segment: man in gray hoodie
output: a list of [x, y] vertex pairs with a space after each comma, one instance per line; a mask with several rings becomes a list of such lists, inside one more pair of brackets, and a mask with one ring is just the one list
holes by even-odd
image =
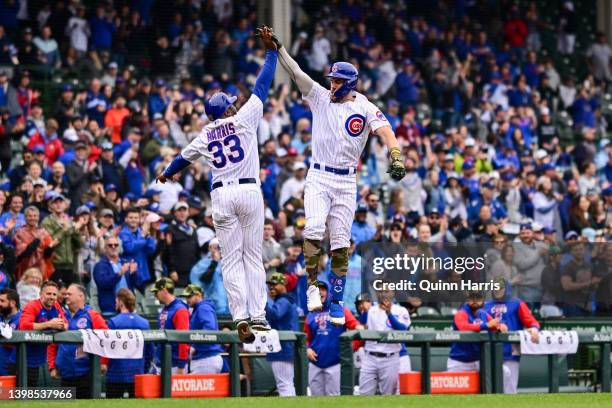
[[546, 265], [546, 256], [548, 253], [548, 246], [542, 242], [535, 241], [533, 238], [533, 228], [531, 223], [525, 223], [520, 226], [519, 240], [514, 243], [515, 254], [513, 261], [517, 268], [519, 277], [519, 282], [515, 285], [516, 291], [516, 295], [528, 303], [536, 303], [540, 302], [542, 296], [541, 279], [542, 272]]

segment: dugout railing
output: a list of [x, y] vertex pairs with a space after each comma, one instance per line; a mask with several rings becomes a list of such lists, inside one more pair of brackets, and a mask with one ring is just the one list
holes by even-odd
[[[387, 331], [355, 330], [343, 333], [340, 337], [341, 359], [341, 395], [353, 395], [355, 383], [355, 372], [352, 343], [354, 340], [375, 341], [386, 343], [401, 343], [414, 347], [420, 347], [421, 353], [421, 394], [431, 394], [431, 347], [447, 347], [452, 343], [481, 343], [480, 366], [480, 385], [481, 393], [503, 393], [503, 343], [520, 343], [519, 333], [485, 333], [446, 331], [416, 332], [404, 331]], [[611, 364], [610, 357], [612, 336], [607, 333], [578, 332], [580, 345], [598, 345], [600, 349], [600, 371], [599, 380], [601, 392], [610, 392], [611, 376]], [[548, 354], [548, 389], [550, 393], [559, 392], [559, 356], [555, 354]]]
[[[171, 398], [172, 384], [171, 343], [216, 344], [229, 345], [228, 359], [229, 361], [230, 395], [234, 397], [241, 397], [240, 372], [240, 358], [246, 355], [239, 352], [241, 343], [236, 332], [224, 331], [187, 331], [165, 330], [150, 330], [142, 332], [146, 343], [152, 342], [161, 347], [160, 361], [161, 369], [161, 398]], [[83, 342], [80, 331], [66, 331], [53, 333], [36, 331], [13, 331], [11, 339], [0, 337], [0, 344], [17, 344], [17, 387], [27, 387], [27, 344], [37, 344], [68, 343], [79, 344]], [[295, 383], [297, 395], [307, 395], [307, 373], [306, 336], [303, 332], [279, 331], [279, 340], [294, 342], [295, 346], [294, 364], [295, 370]], [[100, 398], [102, 390], [102, 376], [100, 368], [100, 357], [96, 355], [90, 355], [91, 370], [91, 398]], [[261, 357], [261, 354], [252, 354], [253, 357]]]

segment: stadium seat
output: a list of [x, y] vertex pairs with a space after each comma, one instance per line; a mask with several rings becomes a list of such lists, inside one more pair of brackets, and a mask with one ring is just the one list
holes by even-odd
[[451, 307], [441, 307], [440, 310], [440, 314], [445, 317], [451, 317], [455, 315], [457, 311], [457, 308]]

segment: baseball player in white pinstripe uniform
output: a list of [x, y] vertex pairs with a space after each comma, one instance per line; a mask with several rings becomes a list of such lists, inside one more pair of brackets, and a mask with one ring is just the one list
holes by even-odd
[[[378, 391], [383, 395], [389, 395], [397, 393], [398, 383], [398, 376], [401, 366], [400, 359], [401, 343], [381, 343], [374, 341], [367, 341], [364, 347], [365, 351], [361, 365], [359, 383], [359, 389], [360, 395], [373, 395]], [[393, 303], [393, 291], [379, 291], [377, 294], [379, 303], [371, 307], [367, 313], [367, 329], [376, 331], [409, 330], [411, 322], [410, 315], [406, 308]]]
[[305, 187], [305, 199], [306, 225], [304, 233], [304, 254], [309, 283], [307, 294], [309, 311], [320, 311], [322, 306], [316, 282], [323, 241], [327, 225], [329, 229], [331, 253], [330, 293], [331, 297], [330, 320], [333, 324], [344, 325], [343, 295], [348, 267], [351, 225], [356, 207], [356, 167], [371, 131], [381, 137], [389, 150], [390, 166], [388, 171], [395, 180], [401, 180], [406, 174], [398, 142], [390, 125], [382, 112], [363, 95], [355, 91], [358, 79], [357, 69], [349, 62], [335, 62], [327, 75], [331, 82], [330, 89], [324, 88], [304, 73], [275, 36], [272, 37], [277, 43], [279, 62], [297, 85], [313, 114], [312, 145], [312, 160]]
[[257, 131], [258, 124], [263, 114], [263, 106], [274, 75], [277, 59], [277, 51], [269, 30], [262, 30], [258, 31], [267, 49], [265, 62], [258, 77], [251, 96], [238, 112], [234, 104], [237, 99], [220, 92], [213, 95], [205, 104], [206, 112], [211, 122], [204, 127], [199, 136], [186, 147], [181, 152], [157, 179], [163, 183], [169, 178], [203, 156], [212, 169], [212, 190], [211, 194], [214, 226], [223, 252], [222, 265], [223, 280], [228, 295], [229, 307], [240, 337], [243, 342], [251, 343], [256, 339], [252, 330], [270, 330], [265, 317], [265, 308], [267, 296], [265, 272], [262, 261], [262, 245], [264, 214], [264, 204], [259, 182], [259, 165]]

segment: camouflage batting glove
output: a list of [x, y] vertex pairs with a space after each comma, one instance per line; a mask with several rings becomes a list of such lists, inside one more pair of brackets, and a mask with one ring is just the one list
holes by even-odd
[[391, 149], [389, 153], [390, 162], [389, 167], [387, 171], [391, 176], [394, 180], [399, 181], [406, 175], [406, 170], [403, 161], [401, 157], [401, 153], [400, 149], [396, 147]]

